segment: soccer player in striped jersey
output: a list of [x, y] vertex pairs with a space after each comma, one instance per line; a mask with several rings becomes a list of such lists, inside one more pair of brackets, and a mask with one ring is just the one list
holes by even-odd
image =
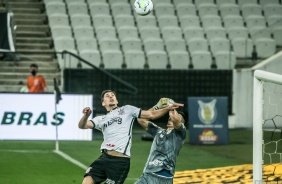
[[145, 119], [138, 119], [139, 124], [150, 134], [154, 137], [149, 156], [146, 163], [142, 176], [134, 184], [172, 184], [175, 170], [176, 163], [176, 159], [182, 146], [184, 143], [186, 136], [186, 129], [184, 125], [187, 120], [184, 113], [180, 111], [177, 112], [175, 109], [169, 112], [169, 118], [167, 124], [167, 129], [164, 129]]
[[87, 120], [92, 112], [89, 107], [83, 108], [83, 115], [78, 124], [79, 128], [84, 129], [92, 129], [94, 128], [100, 130], [103, 134], [104, 141], [101, 146], [102, 155], [92, 163], [86, 171], [82, 184], [97, 184], [105, 181], [108, 184], [122, 184], [125, 180], [128, 174], [130, 167], [130, 154], [132, 135], [132, 129], [133, 123], [136, 118], [156, 119], [162, 116], [171, 110], [183, 105], [184, 104], [174, 103], [167, 107], [162, 109], [153, 111], [149, 110], [148, 111], [129, 105], [119, 107], [115, 92], [111, 90], [106, 90], [102, 92], [101, 97], [102, 106], [107, 110], [107, 114], [93, 118], [92, 120]]

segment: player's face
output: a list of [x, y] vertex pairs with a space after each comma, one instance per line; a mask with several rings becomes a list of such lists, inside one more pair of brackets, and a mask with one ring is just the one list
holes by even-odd
[[[174, 129], [174, 125], [173, 122], [169, 116], [169, 118], [167, 124], [167, 128], [170, 129]], [[184, 118], [179, 114], [177, 115], [180, 116], [181, 120]]]
[[104, 96], [103, 100], [102, 105], [106, 107], [113, 107], [117, 106], [118, 102], [114, 93], [112, 92], [108, 92], [104, 94]]
[[169, 118], [167, 124], [167, 128], [170, 129], [174, 129], [174, 126], [172, 120], [171, 122], [171, 118]]

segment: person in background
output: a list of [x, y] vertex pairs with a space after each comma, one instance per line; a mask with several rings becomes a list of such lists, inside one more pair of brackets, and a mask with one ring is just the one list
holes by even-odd
[[42, 93], [46, 92], [47, 88], [46, 81], [45, 83], [45, 79], [42, 75], [38, 75], [38, 65], [34, 64], [31, 64], [30, 67], [31, 76], [30, 74], [27, 79], [27, 84], [28, 92], [31, 93]]
[[138, 118], [138, 123], [150, 134], [154, 137], [149, 156], [142, 175], [134, 184], [172, 184], [175, 170], [176, 163], [176, 159], [182, 146], [184, 143], [186, 136], [186, 127], [183, 125], [188, 121], [185, 115], [182, 111], [178, 111], [174, 110], [169, 111], [169, 118], [167, 122], [167, 129], [164, 129], [156, 125], [150, 121], [146, 119]]
[[[78, 127], [82, 129], [94, 129], [100, 130], [103, 134], [104, 140], [100, 148], [102, 155], [93, 162], [85, 172], [82, 184], [96, 184], [104, 182], [110, 184], [122, 184], [127, 177], [130, 167], [130, 159], [131, 153], [130, 153], [132, 142], [132, 128], [135, 118], [156, 119], [173, 110], [183, 105], [184, 104], [174, 103], [164, 108], [152, 111], [146, 111], [131, 105], [118, 106], [118, 102], [115, 91], [109, 90], [104, 90], [101, 94], [101, 102], [103, 107], [107, 110], [107, 114], [95, 117], [92, 119], [88, 119], [92, 111], [89, 106], [83, 109], [83, 115], [78, 124]], [[158, 106], [162, 106], [164, 102], [159, 100]]]

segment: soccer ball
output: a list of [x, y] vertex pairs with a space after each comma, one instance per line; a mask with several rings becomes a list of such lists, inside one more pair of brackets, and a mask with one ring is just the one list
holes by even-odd
[[149, 14], [153, 9], [153, 2], [150, 0], [135, 0], [134, 7], [137, 14], [144, 16]]

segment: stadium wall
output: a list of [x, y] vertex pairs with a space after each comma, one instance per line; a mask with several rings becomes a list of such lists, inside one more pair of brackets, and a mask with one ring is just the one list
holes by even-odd
[[233, 106], [232, 108], [234, 112], [235, 116], [234, 115], [235, 128], [250, 128], [252, 127], [253, 117], [252, 119], [253, 113], [253, 74], [255, 70], [261, 70], [275, 73], [280, 74], [282, 74], [282, 51], [281, 51], [276, 54], [263, 61], [251, 68], [250, 69], [234, 70], [233, 79], [233, 92], [234, 90], [233, 99]]
[[[106, 70], [109, 72], [138, 88], [138, 94], [135, 95], [127, 93], [125, 87], [110, 79], [100, 71], [92, 69], [66, 69], [64, 72], [64, 80], [65, 92], [73, 94], [80, 93], [90, 93], [99, 98], [102, 90], [107, 89], [112, 89], [116, 91], [118, 95], [119, 105], [123, 105], [128, 104], [143, 108], [144, 109], [148, 109], [154, 105], [161, 97], [169, 97], [178, 102], [184, 103], [185, 106], [182, 110], [187, 113], [188, 103], [187, 105], [188, 97], [205, 97], [226, 96], [228, 99], [228, 113], [232, 115], [232, 70], [139, 70], [127, 69], [123, 70], [119, 69], [115, 70]], [[104, 113], [105, 111], [101, 104], [100, 100], [95, 100], [93, 104], [96, 114]]]

